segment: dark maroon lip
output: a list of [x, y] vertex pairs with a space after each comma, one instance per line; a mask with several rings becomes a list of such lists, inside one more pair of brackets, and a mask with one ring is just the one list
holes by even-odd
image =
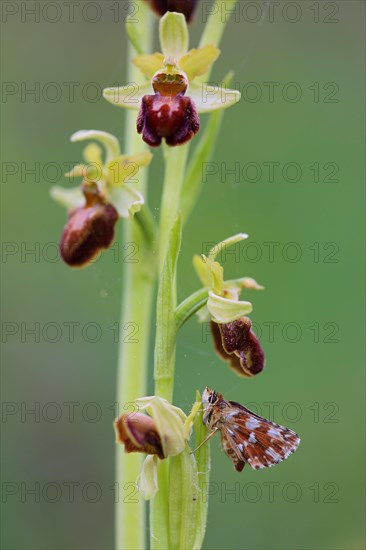
[[198, 131], [200, 127], [200, 122], [194, 102], [189, 98], [180, 93], [173, 96], [163, 96], [159, 93], [154, 95], [147, 95], [142, 98], [142, 103], [137, 122], [137, 131], [141, 134], [144, 141], [151, 146], [155, 147], [159, 146], [164, 138], [168, 145], [173, 146], [181, 145], [189, 141]]
[[258, 339], [252, 330], [252, 324], [249, 318], [244, 317], [230, 323], [222, 324], [211, 322], [211, 329], [214, 341], [215, 350], [220, 357], [229, 363], [230, 368], [240, 376], [252, 377], [259, 373], [264, 369], [265, 363], [265, 358], [263, 350]]
[[198, 0], [147, 0], [154, 11], [158, 15], [162, 16], [168, 11], [182, 13], [185, 17], [188, 24], [192, 21], [194, 13], [198, 3]]
[[83, 267], [92, 261], [102, 249], [106, 249], [110, 246], [114, 238], [114, 231], [115, 225], [119, 218], [118, 212], [113, 205], [105, 202], [93, 187], [90, 191], [84, 190], [85, 201], [85, 205], [74, 210], [70, 214], [60, 240], [60, 253], [64, 262], [73, 267]]

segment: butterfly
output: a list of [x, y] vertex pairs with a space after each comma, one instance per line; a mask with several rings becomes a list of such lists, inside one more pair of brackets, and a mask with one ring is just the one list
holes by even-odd
[[218, 430], [221, 434], [221, 442], [223, 450], [233, 463], [235, 468], [238, 472], [242, 471], [246, 462], [255, 470], [272, 466], [284, 460], [297, 449], [300, 442], [298, 434], [287, 428], [265, 419], [255, 414], [240, 404], [232, 401], [226, 401], [222, 395], [206, 387], [202, 396], [202, 400], [204, 412], [203, 421], [210, 431], [207, 439], [211, 438]]

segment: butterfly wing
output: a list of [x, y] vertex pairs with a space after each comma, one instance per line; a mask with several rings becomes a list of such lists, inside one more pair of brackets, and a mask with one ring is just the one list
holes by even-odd
[[229, 406], [225, 415], [222, 416], [220, 430], [221, 428], [221, 438], [223, 449], [232, 461], [237, 471], [242, 471], [246, 462], [254, 469], [259, 469], [272, 466], [284, 460], [297, 449], [300, 439], [297, 433], [285, 427], [265, 419], [253, 413], [238, 403], [233, 402], [229, 402]]

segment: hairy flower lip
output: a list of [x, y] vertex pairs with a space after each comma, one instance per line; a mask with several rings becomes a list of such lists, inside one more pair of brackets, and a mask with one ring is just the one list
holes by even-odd
[[126, 453], [139, 452], [151, 455], [156, 455], [161, 459], [165, 458], [162, 447], [161, 439], [158, 433], [155, 421], [150, 417], [145, 414], [137, 412], [122, 414], [114, 423], [116, 434], [117, 442], [124, 445]]
[[183, 13], [186, 19], [187, 23], [191, 23], [198, 1], [199, 0], [146, 0], [156, 14], [162, 16], [168, 11]]
[[108, 248], [112, 243], [114, 236], [114, 228], [119, 216], [114, 206], [104, 201], [96, 185], [83, 186], [83, 193], [85, 197], [85, 205], [73, 210], [69, 213], [69, 217], [62, 234], [59, 247], [61, 256], [65, 263], [73, 267], [83, 267], [92, 261], [100, 250]]
[[152, 85], [155, 95], [145, 95], [142, 100], [141, 108], [137, 120], [137, 129], [138, 133], [142, 134], [143, 140], [151, 146], [159, 146], [163, 138], [165, 139], [167, 144], [171, 146], [180, 145], [190, 140], [198, 131], [200, 126], [199, 119], [194, 103], [190, 98], [185, 96], [188, 86], [188, 80], [186, 76], [182, 71], [176, 72], [170, 72], [158, 71], [154, 76], [152, 80]]
[[230, 368], [240, 376], [249, 377], [254, 376], [262, 371], [265, 365], [265, 358], [264, 353], [257, 337], [251, 329], [252, 323], [248, 317], [243, 317], [235, 321], [225, 324], [221, 324], [211, 321], [211, 329], [214, 341], [214, 345], [216, 353], [229, 364]]
[[159, 146], [164, 138], [167, 144], [171, 146], [182, 145], [191, 139], [198, 131], [200, 127], [200, 123], [196, 108], [193, 101], [189, 97], [185, 97], [182, 92], [175, 95], [161, 95], [159, 92], [154, 95], [145, 95], [142, 99], [141, 108], [137, 120], [137, 132], [142, 135], [144, 141], [151, 146], [155, 147]]

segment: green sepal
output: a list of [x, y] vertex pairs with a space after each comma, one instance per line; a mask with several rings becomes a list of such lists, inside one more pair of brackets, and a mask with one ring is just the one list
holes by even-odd
[[174, 12], [168, 12], [161, 18], [159, 30], [161, 47], [164, 57], [179, 59], [188, 51], [189, 41], [189, 35], [186, 21], [184, 15]]

